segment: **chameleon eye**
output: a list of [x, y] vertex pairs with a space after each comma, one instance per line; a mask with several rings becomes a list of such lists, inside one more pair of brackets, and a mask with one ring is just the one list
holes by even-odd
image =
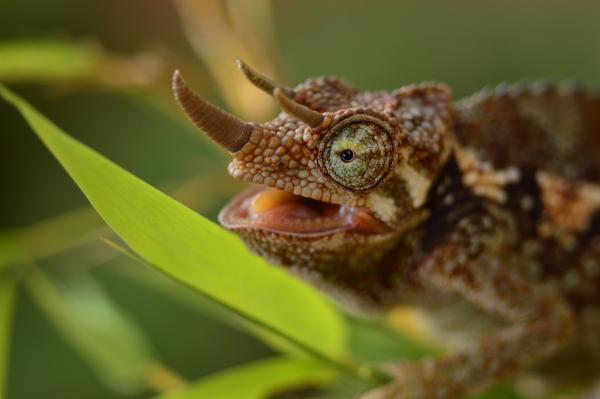
[[342, 126], [329, 133], [325, 140], [324, 145], [321, 149], [320, 160], [322, 170], [335, 181], [346, 188], [355, 191], [367, 191], [379, 183], [390, 171], [393, 158], [393, 145], [387, 132], [377, 124], [357, 121]]

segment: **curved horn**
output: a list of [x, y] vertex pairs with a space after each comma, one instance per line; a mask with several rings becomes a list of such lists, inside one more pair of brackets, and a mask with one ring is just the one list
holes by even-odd
[[178, 70], [174, 72], [172, 86], [175, 97], [177, 101], [190, 120], [199, 128], [205, 132], [211, 139], [231, 152], [235, 152], [241, 149], [243, 145], [249, 141], [251, 134], [254, 128], [252, 124], [246, 123], [220, 109], [204, 100], [189, 87], [181, 76]]
[[237, 66], [242, 71], [245, 76], [253, 85], [271, 95], [273, 95], [273, 92], [276, 87], [281, 87], [289, 97], [293, 98], [295, 94], [293, 90], [287, 87], [278, 84], [269, 78], [261, 74], [254, 70], [243, 61], [237, 58], [236, 62]]
[[286, 95], [283, 90], [278, 87], [273, 90], [273, 94], [277, 102], [284, 112], [305, 123], [311, 127], [315, 128], [321, 125], [325, 117], [320, 113], [309, 108], [295, 101]]

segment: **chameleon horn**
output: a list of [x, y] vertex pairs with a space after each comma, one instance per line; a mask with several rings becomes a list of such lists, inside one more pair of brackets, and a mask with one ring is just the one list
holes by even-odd
[[313, 128], [320, 126], [324, 120], [324, 116], [320, 113], [309, 108], [295, 101], [286, 95], [282, 88], [276, 87], [273, 92], [273, 94], [277, 102], [283, 111]]
[[295, 94], [293, 90], [287, 87], [278, 84], [269, 78], [261, 74], [254, 70], [243, 61], [237, 58], [236, 63], [238, 67], [243, 73], [245, 76], [253, 85], [271, 95], [273, 95], [273, 92], [276, 87], [280, 87], [289, 97], [293, 98]]
[[244, 122], [209, 103], [204, 100], [189, 87], [181, 76], [178, 70], [174, 72], [172, 86], [175, 97], [177, 101], [190, 120], [199, 128], [205, 132], [211, 139], [231, 152], [235, 152], [241, 149], [249, 140], [254, 127], [252, 124]]

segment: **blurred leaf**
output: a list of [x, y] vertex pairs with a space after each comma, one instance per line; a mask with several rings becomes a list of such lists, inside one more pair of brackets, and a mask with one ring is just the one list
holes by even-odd
[[0, 269], [10, 264], [24, 262], [52, 255], [68, 249], [97, 236], [98, 230], [105, 227], [99, 218], [93, 211], [86, 207], [36, 223], [33, 225], [0, 234]]
[[160, 399], [194, 399], [199, 398], [222, 399], [264, 399], [273, 394], [292, 388], [296, 388], [306, 385], [322, 385], [332, 380], [334, 374], [330, 369], [324, 368], [322, 364], [295, 359], [273, 358], [234, 368], [203, 379], [192, 384], [185, 390], [161, 396]]
[[90, 277], [79, 277], [60, 287], [41, 271], [33, 268], [28, 271], [25, 283], [30, 293], [42, 311], [64, 337], [94, 369], [99, 377], [110, 387], [120, 392], [127, 393], [137, 392], [146, 387], [148, 371], [153, 363], [151, 352], [142, 333], [115, 306], [100, 287]]
[[27, 255], [23, 251], [20, 245], [19, 246], [14, 238], [14, 233], [0, 233], [0, 272], [6, 266], [16, 261], [21, 261], [27, 259]]
[[13, 41], [0, 43], [0, 81], [19, 80], [46, 80], [70, 78], [80, 78], [91, 74], [95, 64], [100, 56], [97, 50], [90, 46], [58, 41]]
[[10, 348], [9, 342], [12, 330], [11, 326], [14, 312], [16, 293], [16, 280], [10, 275], [2, 274], [4, 275], [0, 275], [0, 399], [4, 397], [6, 386], [7, 367], [8, 363]]
[[349, 322], [350, 328], [350, 346], [353, 354], [364, 361], [375, 362], [380, 362], [391, 361], [401, 359], [418, 359], [422, 357], [439, 353], [439, 350], [425, 346], [412, 340], [399, 332], [394, 331], [380, 323], [375, 323], [353, 318]]
[[492, 389], [487, 392], [472, 397], [472, 399], [522, 399], [522, 396], [518, 395], [514, 390], [507, 386], [502, 385], [496, 387]]
[[243, 1], [236, 5], [220, 0], [177, 0], [173, 3], [180, 17], [183, 30], [190, 44], [206, 66], [218, 86], [230, 109], [245, 118], [260, 120], [273, 115], [273, 100], [249, 83], [233, 62], [237, 57], [243, 59], [268, 76], [276, 78], [273, 53], [272, 20], [271, 0]]
[[94, 81], [109, 86], [124, 86], [147, 85], [156, 81], [161, 75], [163, 68], [161, 60], [154, 55], [144, 53], [128, 56], [121, 56], [109, 53], [100, 46], [93, 43], [61, 41], [55, 40], [21, 40], [0, 42], [0, 81], [41, 81], [52, 82], [64, 80], [83, 80]]
[[0, 95], [18, 108], [37, 134], [62, 164], [103, 218], [127, 244], [147, 262], [179, 281], [205, 294], [249, 320], [301, 347], [308, 352], [339, 367], [349, 369], [348, 363], [340, 363], [346, 352], [346, 327], [342, 318], [321, 294], [279, 269], [268, 265], [259, 258], [250, 254], [241, 241], [234, 236], [124, 170], [64, 133], [28, 104], [0, 85]]

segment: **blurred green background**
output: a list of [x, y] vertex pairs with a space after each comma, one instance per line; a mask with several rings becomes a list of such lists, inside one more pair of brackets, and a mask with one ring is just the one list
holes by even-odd
[[[3, 0], [0, 4], [0, 79], [23, 95], [62, 128], [143, 179], [167, 191], [212, 220], [226, 200], [240, 187], [226, 175], [227, 156], [192, 129], [175, 107], [170, 94], [170, 74], [178, 67], [203, 95], [245, 117], [262, 121], [276, 112], [269, 97], [241, 83], [232, 63], [237, 55], [289, 85], [317, 75], [339, 75], [363, 89], [392, 89], [408, 83], [434, 79], [448, 84], [458, 98], [503, 81], [544, 79], [575, 79], [598, 84], [600, 80], [600, 3], [589, 1], [370, 1], [185, 1], [145, 0], [105, 1], [77, 0]], [[165, 278], [117, 255], [96, 237], [109, 235], [74, 184], [11, 107], [0, 102], [0, 231], [24, 236], [38, 262], [55, 280], [63, 283], [78, 279], [82, 270], [93, 276], [125, 317], [132, 320], [144, 333], [157, 359], [189, 380], [274, 353], [263, 343], [191, 303], [184, 294], [173, 295]], [[94, 398], [149, 397], [149, 392], [120, 392], [108, 388], [49, 319], [31, 291], [20, 286], [11, 343], [7, 398]], [[62, 243], [61, 229], [81, 228], [80, 241]], [[38, 222], [50, 220], [58, 224], [40, 226]]]

